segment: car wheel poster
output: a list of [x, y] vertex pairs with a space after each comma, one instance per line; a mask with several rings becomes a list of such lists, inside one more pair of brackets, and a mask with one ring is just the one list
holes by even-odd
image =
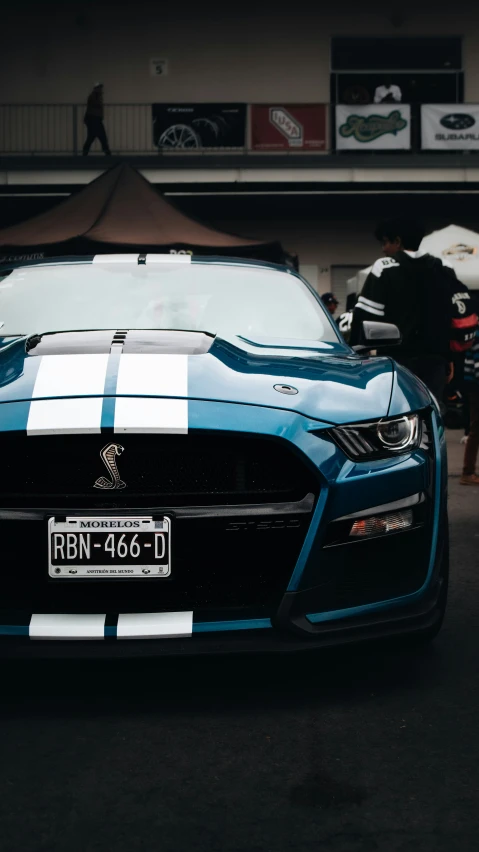
[[241, 148], [245, 147], [246, 125], [246, 104], [209, 104], [152, 104], [152, 112], [154, 145], [160, 150], [165, 151], [174, 149], [191, 150], [223, 148]]

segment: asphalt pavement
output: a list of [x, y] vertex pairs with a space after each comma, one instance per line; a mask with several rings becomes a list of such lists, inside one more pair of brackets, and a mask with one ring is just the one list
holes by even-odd
[[248, 852], [277, 852], [281, 850], [331, 852], [476, 852], [479, 847], [479, 523], [479, 490], [458, 485], [462, 449], [457, 432], [450, 434], [450, 504], [452, 567], [449, 608], [442, 632], [433, 645], [421, 652], [366, 651], [328, 652], [292, 658], [157, 661], [148, 663], [2, 665], [0, 719], [0, 852]]

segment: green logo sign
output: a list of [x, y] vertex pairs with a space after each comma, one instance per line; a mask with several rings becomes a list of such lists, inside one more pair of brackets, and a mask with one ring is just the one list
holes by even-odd
[[402, 116], [400, 110], [394, 110], [388, 115], [377, 115], [373, 114], [366, 116], [353, 115], [348, 116], [346, 123], [339, 128], [339, 132], [342, 137], [347, 138], [353, 136], [359, 143], [367, 143], [376, 140], [382, 136], [390, 133], [396, 135], [400, 131], [406, 128], [408, 123]]

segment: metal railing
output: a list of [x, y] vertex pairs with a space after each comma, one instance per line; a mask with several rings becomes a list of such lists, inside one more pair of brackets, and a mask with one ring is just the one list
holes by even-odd
[[[160, 148], [155, 144], [152, 103], [140, 104], [106, 104], [104, 110], [104, 122], [110, 149], [113, 154], [122, 156], [147, 155], [165, 156], [222, 154], [241, 153], [259, 157], [265, 154], [289, 155], [296, 158], [306, 154], [319, 156], [334, 153], [340, 157], [344, 152], [335, 150], [335, 104], [316, 105], [325, 110], [327, 128], [324, 148], [314, 151], [292, 145], [275, 151], [270, 149], [254, 150], [249, 143], [251, 136], [251, 107], [247, 107], [247, 115], [244, 145], [231, 148], [223, 147]], [[86, 135], [84, 120], [85, 104], [0, 104], [0, 155], [51, 156], [71, 156], [81, 155]], [[389, 153], [417, 153], [421, 152], [420, 127], [420, 105], [412, 105], [410, 114], [411, 146], [407, 151], [395, 151], [390, 148]], [[92, 154], [102, 153], [97, 139], [90, 150]], [[362, 153], [377, 154], [382, 152], [364, 147]], [[457, 110], [467, 110], [467, 104], [458, 105]]]
[[[81, 154], [86, 135], [84, 121], [85, 105], [78, 104], [32, 105], [0, 104], [0, 154], [31, 155], [74, 155]], [[153, 154], [159, 151], [153, 144], [151, 104], [117, 104], [105, 106], [104, 122], [111, 150], [116, 153], [125, 154]], [[97, 140], [92, 147], [92, 153], [102, 151]]]
[[20, 105], [0, 105], [0, 152], [5, 154], [68, 153], [75, 153], [77, 149], [77, 130], [76, 126], [77, 108], [70, 104], [42, 105]]

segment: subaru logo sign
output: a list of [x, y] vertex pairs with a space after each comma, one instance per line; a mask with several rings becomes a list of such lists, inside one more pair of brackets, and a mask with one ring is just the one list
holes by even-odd
[[467, 129], [472, 127], [476, 122], [472, 115], [465, 113], [453, 113], [446, 115], [440, 119], [440, 124], [444, 127], [449, 129], [458, 131]]

